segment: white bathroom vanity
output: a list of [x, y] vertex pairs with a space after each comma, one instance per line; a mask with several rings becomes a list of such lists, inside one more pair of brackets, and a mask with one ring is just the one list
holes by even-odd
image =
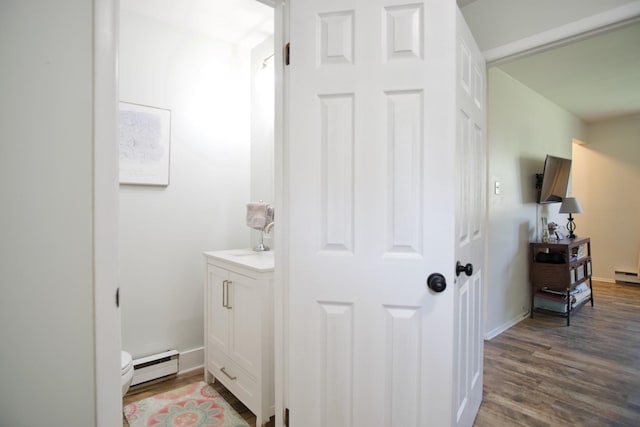
[[273, 271], [274, 263], [273, 252], [256, 252], [250, 249], [205, 252], [206, 266], [205, 295], [205, 319], [204, 323], [205, 343], [205, 380], [209, 383], [218, 380], [256, 415], [257, 425], [265, 424], [275, 412], [274, 390], [273, 299]]

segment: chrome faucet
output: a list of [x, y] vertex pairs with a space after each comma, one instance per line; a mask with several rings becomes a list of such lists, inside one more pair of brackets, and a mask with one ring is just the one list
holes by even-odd
[[257, 252], [263, 252], [268, 251], [271, 249], [269, 247], [264, 244], [264, 234], [270, 232], [274, 225], [274, 222], [272, 222], [268, 224], [261, 230], [261, 240], [260, 242], [253, 250]]

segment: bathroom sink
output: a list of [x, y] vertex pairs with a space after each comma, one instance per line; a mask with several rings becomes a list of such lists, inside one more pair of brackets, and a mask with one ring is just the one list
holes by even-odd
[[260, 272], [272, 271], [274, 264], [274, 251], [268, 251], [256, 252], [249, 248], [245, 249], [238, 249], [209, 252], [205, 252], [206, 256], [212, 257]]
[[246, 250], [239, 250], [231, 255], [236, 256], [243, 256], [258, 255], [266, 253], [264, 252], [258, 252], [248, 249]]

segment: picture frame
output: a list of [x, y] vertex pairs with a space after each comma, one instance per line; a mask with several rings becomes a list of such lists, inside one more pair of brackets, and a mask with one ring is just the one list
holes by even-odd
[[127, 185], [169, 186], [170, 166], [171, 110], [127, 102], [119, 102], [118, 131], [119, 157], [119, 183]]

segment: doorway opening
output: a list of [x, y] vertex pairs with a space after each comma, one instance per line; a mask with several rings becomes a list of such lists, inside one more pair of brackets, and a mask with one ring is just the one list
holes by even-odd
[[258, 238], [244, 223], [246, 204], [253, 200], [274, 200], [273, 75], [274, 9], [255, 0], [191, 1], [166, 0], [150, 2], [121, 0], [119, 22], [119, 101], [168, 111], [170, 115], [168, 185], [119, 185], [119, 232], [118, 251], [121, 315], [122, 345], [135, 359], [173, 348], [180, 353], [180, 373], [199, 368], [204, 364], [203, 333], [203, 251], [253, 247]]

